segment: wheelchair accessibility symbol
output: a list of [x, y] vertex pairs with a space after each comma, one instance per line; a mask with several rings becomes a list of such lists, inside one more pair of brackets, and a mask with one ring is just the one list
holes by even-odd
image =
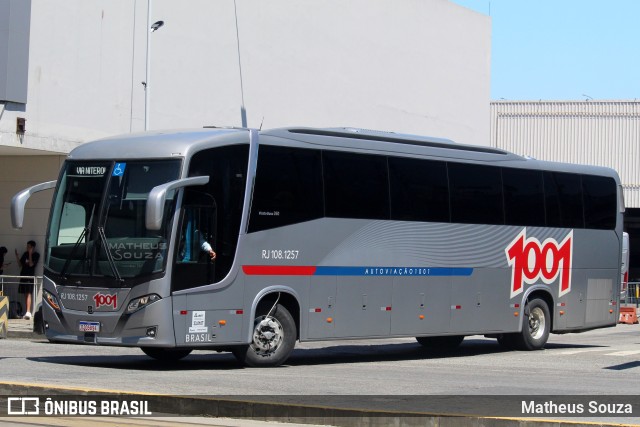
[[126, 167], [126, 163], [116, 163], [116, 164], [113, 170], [112, 175], [118, 177], [123, 176]]

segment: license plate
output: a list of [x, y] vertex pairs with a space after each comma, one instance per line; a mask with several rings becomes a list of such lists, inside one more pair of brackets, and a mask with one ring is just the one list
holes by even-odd
[[79, 331], [82, 332], [99, 332], [100, 330], [100, 323], [96, 322], [80, 321], [79, 324]]

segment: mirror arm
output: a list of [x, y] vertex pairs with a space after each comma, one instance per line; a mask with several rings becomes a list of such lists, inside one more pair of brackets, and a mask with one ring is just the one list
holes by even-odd
[[50, 181], [41, 183], [28, 188], [18, 193], [12, 198], [11, 207], [11, 219], [13, 228], [18, 229], [22, 229], [24, 220], [24, 216], [25, 206], [29, 198], [34, 194], [38, 192], [54, 188], [57, 181]]
[[169, 182], [155, 187], [150, 191], [147, 203], [145, 218], [145, 225], [148, 230], [160, 230], [162, 225], [164, 210], [167, 194], [169, 191], [190, 186], [195, 186], [207, 184], [209, 181], [209, 176], [199, 176], [197, 177], [185, 178]]

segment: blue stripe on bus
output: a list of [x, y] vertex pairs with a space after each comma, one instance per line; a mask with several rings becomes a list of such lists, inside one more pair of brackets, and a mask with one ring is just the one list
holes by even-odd
[[352, 267], [330, 266], [317, 266], [314, 275], [319, 276], [469, 276], [473, 273], [473, 268], [425, 267]]
[[244, 265], [242, 268], [244, 273], [248, 275], [278, 275], [301, 276], [434, 276], [438, 277], [469, 276], [473, 273], [473, 268], [437, 267], [366, 267], [344, 266], [294, 266], [272, 265]]

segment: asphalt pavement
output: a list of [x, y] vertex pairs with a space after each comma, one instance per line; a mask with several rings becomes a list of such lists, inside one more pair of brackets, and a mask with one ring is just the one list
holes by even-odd
[[[625, 325], [578, 334], [552, 335], [545, 350], [534, 352], [505, 351], [493, 340], [478, 336], [467, 338], [456, 352], [431, 355], [412, 339], [400, 339], [299, 343], [287, 365], [273, 369], [241, 368], [230, 354], [198, 351], [175, 364], [161, 363], [147, 357], [139, 349], [58, 344], [52, 344], [26, 330], [30, 325], [23, 323], [22, 336], [15, 328], [9, 339], [0, 340], [0, 395], [72, 396], [87, 395], [100, 399], [110, 396], [147, 399], [154, 407], [170, 413], [205, 414], [210, 416], [309, 423], [324, 425], [421, 425], [425, 423], [443, 425], [537, 425], [543, 419], [565, 422], [564, 414], [523, 414], [523, 405], [531, 410], [560, 405], [582, 405], [584, 413], [568, 419], [574, 422], [614, 425], [627, 424], [640, 425], [638, 399], [640, 392], [640, 325]], [[592, 403], [607, 410], [618, 405], [631, 405], [632, 414], [589, 414]], [[525, 415], [538, 418], [524, 422]]]

